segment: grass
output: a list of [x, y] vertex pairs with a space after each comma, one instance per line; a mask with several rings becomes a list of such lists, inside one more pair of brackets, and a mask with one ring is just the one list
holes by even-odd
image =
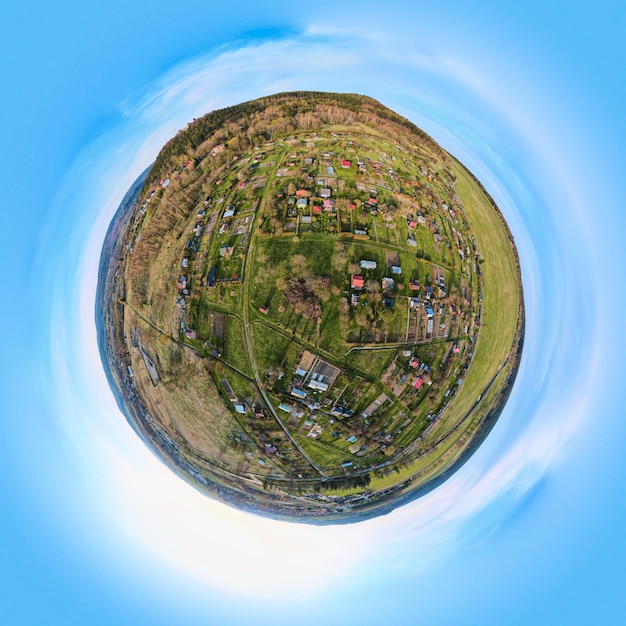
[[226, 320], [225, 334], [224, 359], [228, 364], [250, 378], [254, 376], [250, 365], [246, 348], [244, 332], [242, 323], [239, 319], [229, 315]]

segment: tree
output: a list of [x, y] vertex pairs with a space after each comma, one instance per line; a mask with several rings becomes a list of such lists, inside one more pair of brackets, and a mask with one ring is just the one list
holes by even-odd
[[301, 254], [297, 254], [292, 256], [289, 262], [292, 271], [295, 275], [299, 276], [303, 276], [307, 275], [308, 271], [308, 262], [305, 256]]

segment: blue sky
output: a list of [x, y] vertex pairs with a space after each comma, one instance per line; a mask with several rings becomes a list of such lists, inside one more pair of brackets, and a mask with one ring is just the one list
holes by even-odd
[[[269, 5], [238, 0], [228, 3], [111, 2], [92, 8], [70, 0], [55, 8], [39, 1], [7, 8], [0, 29], [0, 54], [4, 96], [0, 101], [0, 181], [2, 189], [2, 310], [0, 508], [0, 621], [9, 624], [504, 624], [624, 624], [626, 610], [622, 589], [626, 573], [625, 508], [622, 483], [626, 475], [623, 410], [624, 211], [626, 12], [617, 2], [601, 2], [592, 8], [566, 3], [426, 2], [320, 2], [304, 7], [281, 1]], [[167, 139], [192, 118], [214, 108], [289, 88], [365, 92], [413, 120], [472, 169], [498, 202], [514, 233], [521, 257], [528, 320], [524, 358], [512, 397], [495, 429], [472, 459], [441, 488], [385, 517], [357, 525], [323, 529], [273, 522], [233, 511], [200, 496], [165, 469], [140, 443], [117, 410], [106, 384], [95, 345], [93, 306], [96, 266], [104, 230], [126, 190]]]

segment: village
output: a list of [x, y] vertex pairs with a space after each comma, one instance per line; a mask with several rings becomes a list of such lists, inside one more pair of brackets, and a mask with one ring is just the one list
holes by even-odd
[[[503, 285], [516, 272], [515, 260], [501, 216], [470, 173], [421, 131], [375, 101], [352, 94], [280, 94], [215, 112], [195, 121], [166, 144], [147, 176], [132, 210], [128, 211], [111, 277], [110, 362], [132, 423], [168, 463], [198, 488], [232, 503], [278, 516], [343, 516], [354, 510], [381, 510], [402, 494], [409, 494], [455, 462], [481, 432], [483, 421], [496, 414], [511, 383], [519, 352], [511, 351], [521, 336], [519, 317], [515, 328], [516, 292], [494, 288], [497, 272]], [[482, 258], [486, 237], [497, 244], [497, 256]], [[497, 331], [503, 322], [508, 330], [502, 342]]]
[[[428, 428], [456, 392], [469, 365], [478, 318], [477, 249], [452, 182], [407, 158], [402, 148], [365, 135], [344, 140], [339, 132], [283, 142], [271, 142], [235, 159], [207, 189], [192, 216], [177, 279], [176, 305], [182, 339], [229, 366], [218, 382], [226, 401], [245, 424], [251, 441], [267, 430], [265, 422], [274, 414], [311, 455], [339, 468], [368, 468], [381, 466]], [[264, 350], [267, 341], [254, 341], [254, 364], [244, 353], [243, 309], [248, 307], [254, 339], [262, 332], [285, 350]], [[279, 459], [281, 448], [270, 441], [261, 445], [260, 465]], [[254, 388], [255, 367], [266, 395]], [[221, 154], [222, 147], [216, 146], [211, 156]], [[159, 184], [168, 187], [168, 177]]]

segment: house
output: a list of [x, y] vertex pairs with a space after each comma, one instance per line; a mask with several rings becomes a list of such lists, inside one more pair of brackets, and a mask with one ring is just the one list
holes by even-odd
[[391, 297], [386, 297], [383, 299], [383, 303], [384, 307], [391, 309], [394, 307], [394, 299]]
[[299, 399], [303, 399], [307, 397], [307, 392], [301, 389], [294, 387], [291, 392], [291, 395]]
[[316, 213], [321, 213], [322, 211], [322, 207], [318, 206], [319, 205], [314, 205], [313, 208], [313, 212]]
[[320, 191], [320, 197], [323, 198], [329, 198], [331, 195], [331, 189], [329, 188], [322, 188]]
[[363, 269], [376, 269], [377, 265], [376, 261], [366, 260], [361, 260], [360, 263], [360, 267]]
[[351, 305], [354, 306], [358, 306], [360, 297], [361, 296], [357, 293], [352, 293], [351, 300]]
[[409, 289], [412, 291], [419, 291], [420, 287], [419, 282], [420, 281], [414, 280], [409, 283]]
[[377, 199], [373, 197], [369, 197], [368, 201], [370, 205], [375, 206], [377, 205]]
[[297, 190], [295, 195], [298, 197], [307, 197], [311, 195], [312, 194], [308, 191], [304, 189], [300, 189], [298, 190]]
[[360, 290], [363, 289], [364, 285], [364, 277], [360, 275], [352, 275], [351, 280], [351, 285], [352, 289], [356, 289]]
[[281, 410], [290, 413], [291, 411], [291, 406], [285, 403], [281, 402], [278, 407]]
[[327, 211], [331, 211], [334, 207], [334, 200], [330, 199], [326, 199], [323, 201], [324, 209]]
[[268, 311], [269, 310], [267, 306], [261, 306], [259, 309], [262, 314], [267, 315]]
[[382, 282], [381, 280], [382, 288], [382, 289], [387, 291], [393, 289], [395, 285], [395, 282], [393, 278], [387, 277], [383, 277]]
[[419, 365], [419, 360], [415, 357], [414, 357], [410, 360], [409, 365], [409, 366], [413, 368], [417, 368]]
[[233, 247], [229, 245], [225, 245], [219, 248], [220, 257], [221, 256], [228, 256], [232, 255], [233, 251]]
[[231, 208], [228, 208], [224, 213], [223, 218], [229, 218], [233, 216], [235, 212], [235, 210]]
[[306, 197], [301, 197], [297, 199], [296, 206], [299, 208], [306, 208], [308, 202]]
[[334, 175], [335, 173], [334, 167], [332, 166], [328, 166], [327, 171], [328, 174], [330, 175]]
[[408, 227], [412, 229], [414, 229], [417, 227], [417, 223], [413, 220], [407, 220]]
[[421, 377], [417, 377], [413, 383], [413, 387], [419, 390], [423, 384], [423, 380]]
[[392, 264], [391, 269], [392, 274], [399, 275], [401, 274], [401, 270], [402, 271], [400, 266], [393, 265]]
[[349, 169], [351, 166], [351, 161], [344, 159], [342, 159], [341, 162], [341, 167], [345, 169]]
[[409, 301], [410, 307], [411, 308], [418, 308], [420, 304], [420, 302], [419, 298], [415, 297], [411, 297]]
[[427, 306], [426, 311], [428, 318], [430, 318], [434, 317], [434, 312], [432, 308], [428, 307]]

